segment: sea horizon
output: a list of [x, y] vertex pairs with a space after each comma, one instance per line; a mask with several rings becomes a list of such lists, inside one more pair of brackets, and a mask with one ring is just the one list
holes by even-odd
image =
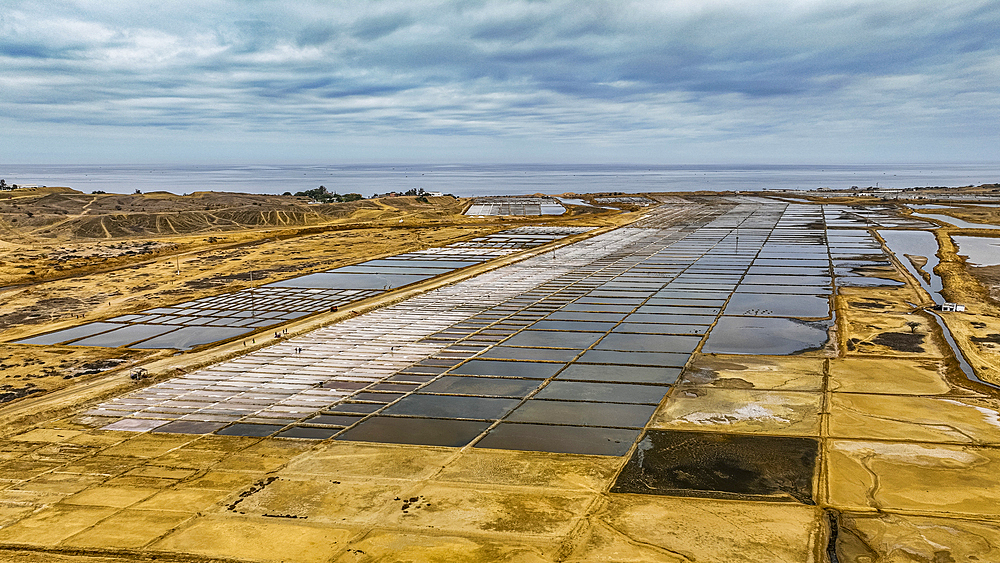
[[48, 164], [0, 165], [0, 176], [9, 184], [68, 187], [85, 192], [126, 193], [164, 191], [179, 194], [208, 191], [266, 194], [293, 193], [322, 186], [336, 193], [359, 193], [367, 197], [377, 193], [404, 192], [414, 188], [466, 197], [472, 196], [614, 192], [631, 193], [654, 192], [804, 190], [820, 188], [845, 189], [856, 187], [910, 188], [915, 187], [956, 187], [1000, 182], [1000, 163], [908, 163], [847, 165], [751, 164], [646, 165], [638, 164], [189, 164]]

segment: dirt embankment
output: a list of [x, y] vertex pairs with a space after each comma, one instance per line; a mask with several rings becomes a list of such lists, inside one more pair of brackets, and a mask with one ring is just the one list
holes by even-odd
[[970, 267], [963, 258], [957, 254], [957, 248], [949, 235], [954, 229], [938, 229], [935, 233], [938, 241], [940, 263], [934, 270], [942, 279], [944, 297], [950, 301], [965, 305], [966, 311], [962, 313], [948, 313], [943, 316], [953, 337], [966, 354], [966, 358], [978, 377], [993, 384], [1000, 385], [1000, 347], [990, 335], [1000, 333], [1000, 307], [989, 289], [1000, 281], [979, 271], [986, 269]]

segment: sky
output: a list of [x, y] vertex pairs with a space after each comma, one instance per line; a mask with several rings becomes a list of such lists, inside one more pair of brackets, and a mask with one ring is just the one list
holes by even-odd
[[1000, 3], [995, 0], [604, 1], [600, 0], [402, 0], [311, 1], [226, 0], [4, 0], [0, 19], [0, 163], [41, 164], [80, 163], [638, 163], [661, 164], [742, 163], [795, 164], [909, 162], [1000, 162]]

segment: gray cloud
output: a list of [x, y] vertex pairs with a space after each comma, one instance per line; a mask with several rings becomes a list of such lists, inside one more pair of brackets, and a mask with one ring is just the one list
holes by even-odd
[[5, 70], [0, 96], [0, 122], [43, 132], [70, 125], [123, 131], [142, 128], [188, 131], [194, 140], [205, 131], [260, 131], [284, 138], [335, 139], [348, 142], [361, 136], [378, 137], [393, 154], [406, 155], [406, 143], [393, 139], [460, 137], [509, 139], [512, 154], [530, 154], [530, 141], [559, 144], [567, 152], [619, 147], [610, 159], [657, 152], [655, 147], [702, 146], [709, 161], [713, 154], [732, 154], [753, 141], [808, 159], [803, 141], [826, 135], [857, 146], [856, 154], [894, 141], [891, 134], [924, 137], [927, 154], [935, 147], [953, 147], [947, 158], [960, 158], [968, 148], [997, 142], [1000, 83], [1000, 5], [989, 0], [867, 2], [839, 0], [805, 3], [722, 0], [665, 2], [645, 1], [481, 1], [418, 3], [395, 0], [342, 3], [300, 2], [291, 7], [277, 1], [161, 3], [47, 3], [13, 0], [0, 20], [0, 64]]

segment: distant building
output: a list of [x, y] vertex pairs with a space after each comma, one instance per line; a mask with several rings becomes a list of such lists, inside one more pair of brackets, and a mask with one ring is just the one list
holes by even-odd
[[950, 302], [947, 302], [941, 305], [941, 311], [946, 312], [964, 312], [967, 308], [963, 305]]

